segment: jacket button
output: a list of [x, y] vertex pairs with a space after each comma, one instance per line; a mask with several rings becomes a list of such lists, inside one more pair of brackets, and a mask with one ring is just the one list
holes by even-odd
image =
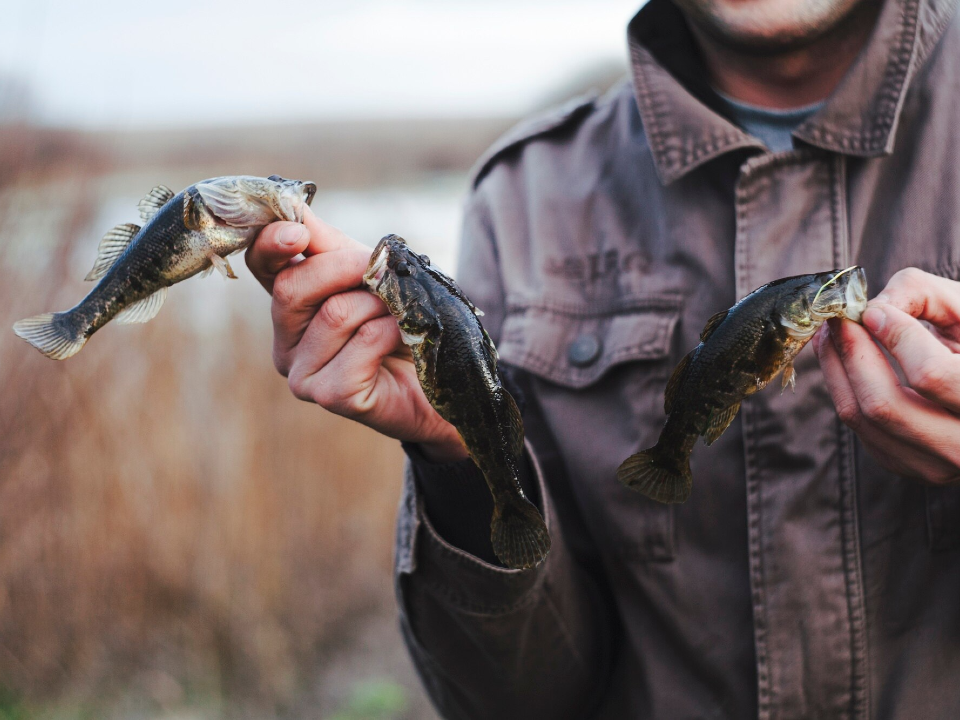
[[599, 358], [601, 350], [601, 344], [598, 338], [592, 335], [584, 334], [577, 337], [570, 345], [568, 349], [568, 358], [570, 363], [577, 367], [585, 367], [591, 365]]

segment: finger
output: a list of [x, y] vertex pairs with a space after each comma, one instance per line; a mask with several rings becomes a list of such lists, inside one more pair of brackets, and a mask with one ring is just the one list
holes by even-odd
[[318, 218], [307, 205], [304, 214], [303, 224], [290, 222], [274, 222], [264, 228], [246, 253], [245, 259], [250, 270], [267, 291], [272, 293], [276, 276], [301, 254], [309, 256], [327, 252], [348, 249], [365, 252], [368, 258], [371, 250], [357, 241], [353, 240], [340, 230]]
[[[310, 321], [299, 342], [292, 348], [275, 347], [275, 354], [279, 364], [288, 367], [295, 363], [292, 356], [296, 355], [298, 371], [308, 375], [316, 373], [334, 358], [354, 335], [362, 325], [372, 320], [390, 314], [385, 305], [377, 296], [363, 290], [355, 290], [334, 294], [326, 300]], [[284, 372], [283, 367], [278, 367], [279, 371]]]
[[273, 287], [272, 317], [274, 326], [275, 347], [285, 351], [294, 347], [299, 341], [305, 329], [324, 301], [335, 294], [361, 287], [363, 274], [366, 268], [368, 259], [367, 255], [349, 250], [327, 252], [308, 258], [297, 264], [286, 268], [277, 275]]
[[960, 342], [960, 283], [922, 271], [916, 268], [907, 268], [896, 273], [891, 279], [884, 290], [869, 305], [889, 304], [894, 306], [913, 317], [925, 320], [936, 326], [948, 336]]
[[299, 363], [295, 363], [290, 374], [290, 387], [297, 397], [313, 399], [326, 409], [338, 414], [359, 419], [368, 414], [374, 407], [374, 392], [383, 361], [402, 345], [398, 326], [392, 317], [386, 316], [368, 321], [359, 327], [354, 335], [340, 351], [320, 372], [309, 374], [302, 372]]
[[884, 346], [899, 363], [910, 386], [927, 399], [955, 413], [960, 413], [960, 356], [954, 354], [917, 320], [894, 306], [880, 304], [868, 308], [863, 316], [863, 322], [880, 344]]
[[364, 249], [369, 257], [372, 249], [351, 238], [339, 229], [325, 222], [315, 215], [308, 205], [304, 213], [303, 223], [309, 233], [310, 240], [303, 252], [307, 256], [332, 251], [348, 249]]
[[310, 232], [303, 224], [291, 222], [276, 222], [268, 225], [263, 229], [245, 254], [245, 261], [252, 273], [268, 292], [272, 292], [274, 281], [277, 274], [289, 265], [291, 260], [303, 252], [310, 241]]
[[879, 428], [863, 414], [851, 383], [830, 334], [829, 326], [825, 325], [814, 340], [814, 346], [828, 387], [842, 422], [854, 430], [869, 452], [886, 467], [899, 474], [917, 477], [948, 477], [951, 471], [948, 463], [927, 453], [918, 452], [916, 445], [905, 441]]
[[847, 425], [856, 431], [863, 423], [863, 417], [855, 394], [839, 355], [833, 343], [829, 324], [824, 324], [814, 339], [814, 347], [823, 372], [824, 378], [840, 419]]
[[960, 463], [960, 421], [945, 410], [901, 386], [890, 364], [865, 329], [853, 322], [831, 320], [831, 337], [854, 393], [863, 418], [881, 431], [912, 444], [918, 449]]

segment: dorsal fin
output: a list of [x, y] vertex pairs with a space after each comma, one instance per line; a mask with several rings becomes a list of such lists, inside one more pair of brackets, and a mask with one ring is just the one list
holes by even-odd
[[140, 226], [130, 223], [125, 223], [116, 226], [105, 234], [101, 240], [98, 249], [98, 254], [95, 264], [86, 277], [86, 281], [98, 280], [104, 276], [126, 249], [135, 235], [141, 230]]
[[151, 190], [137, 205], [144, 223], [149, 222], [164, 204], [174, 197], [175, 193], [169, 188], [163, 185], [158, 185]]
[[724, 310], [715, 314], [709, 318], [700, 335], [700, 341], [705, 343], [715, 330], [726, 318], [729, 313], [729, 310]]
[[680, 362], [676, 367], [671, 376], [666, 387], [665, 393], [664, 406], [665, 413], [669, 415], [672, 411], [678, 390], [682, 384], [692, 357], [695, 351], [690, 351]]

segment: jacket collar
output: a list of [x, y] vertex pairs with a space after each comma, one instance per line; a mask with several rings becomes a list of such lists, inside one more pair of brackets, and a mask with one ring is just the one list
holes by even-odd
[[[680, 12], [670, 0], [651, 0], [631, 21], [628, 32], [635, 95], [661, 183], [668, 184], [713, 158], [738, 149], [764, 149], [761, 142], [745, 133], [721, 114], [718, 98], [709, 87], [699, 52]], [[851, 156], [874, 157], [889, 154], [893, 150], [895, 134], [908, 84], [939, 40], [959, 0], [886, 0], [875, 30], [866, 47], [824, 107], [794, 131], [794, 136], [810, 145]]]

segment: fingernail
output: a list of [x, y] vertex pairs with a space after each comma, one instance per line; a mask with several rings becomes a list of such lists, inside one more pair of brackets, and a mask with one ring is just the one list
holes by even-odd
[[886, 315], [884, 311], [878, 307], [868, 307], [862, 316], [862, 322], [872, 334], [877, 335], [882, 331], [886, 321]]
[[881, 293], [881, 294], [874, 298], [868, 302], [868, 307], [883, 304], [890, 304], [890, 296], [885, 293]]
[[280, 243], [288, 246], [297, 244], [303, 236], [304, 228], [302, 224], [287, 224], [281, 231], [278, 238]]

